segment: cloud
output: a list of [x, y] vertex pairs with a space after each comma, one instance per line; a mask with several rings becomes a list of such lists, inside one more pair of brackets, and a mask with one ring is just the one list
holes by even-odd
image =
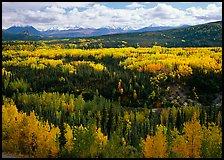
[[157, 17], [161, 19], [170, 19], [179, 18], [184, 15], [184, 11], [180, 10], [175, 8], [170, 5], [165, 4], [163, 3], [159, 3], [158, 5], [150, 10], [149, 10], [152, 16], [153, 17]]
[[57, 16], [53, 16], [55, 12], [49, 11], [51, 12], [45, 12], [35, 11], [37, 12], [33, 11], [27, 11], [23, 13], [23, 16], [21, 16], [24, 22], [28, 24], [32, 22], [39, 23], [51, 23], [57, 20]]
[[46, 12], [50, 12], [56, 14], [61, 14], [65, 13], [65, 10], [62, 8], [54, 6], [50, 6], [52, 7], [48, 7], [44, 10], [46, 10]]
[[87, 8], [93, 4], [95, 3], [93, 2], [2, 2], [3, 9], [4, 8], [8, 8], [16, 10], [21, 10], [29, 8], [33, 10], [38, 10], [42, 8], [50, 7], [55, 6], [53, 7], [68, 8]]
[[14, 10], [20, 10], [29, 8], [36, 9], [40, 9], [42, 7], [47, 5], [49, 3], [34, 2], [2, 2], [2, 7], [3, 9]]
[[209, 4], [206, 8], [194, 7], [193, 7], [186, 9], [187, 14], [197, 18], [198, 19], [206, 21], [208, 21], [221, 20], [222, 18], [222, 6], [221, 6], [218, 4]]
[[222, 2], [214, 2], [214, 4], [216, 4], [218, 6], [222, 7]]
[[145, 3], [140, 3], [134, 2], [122, 9], [117, 9], [106, 6], [100, 3], [84, 2], [68, 2], [64, 3], [60, 2], [34, 2], [30, 3], [26, 2], [3, 2], [2, 15], [2, 24], [3, 28], [7, 28], [13, 25], [32, 25], [38, 29], [48, 29], [52, 27], [66, 28], [69, 26], [76, 26], [92, 28], [97, 28], [111, 26], [121, 27], [125, 27], [129, 26], [133, 28], [138, 29], [152, 25], [157, 26], [176, 26], [186, 24], [192, 25], [214, 21], [222, 19], [222, 5], [214, 3], [210, 4], [206, 7], [192, 7], [185, 9], [179, 9], [174, 7], [174, 5], [169, 5], [165, 3], [157, 3], [156, 6], [149, 8], [144, 8]]
[[187, 4], [194, 3], [196, 2], [177, 2], [180, 3]]
[[65, 2], [67, 3], [63, 2], [54, 2], [54, 5], [58, 7], [65, 8], [89, 8], [90, 6], [94, 4], [94, 2]]
[[131, 4], [126, 6], [128, 8], [132, 9], [144, 7], [144, 5], [136, 2], [132, 2]]

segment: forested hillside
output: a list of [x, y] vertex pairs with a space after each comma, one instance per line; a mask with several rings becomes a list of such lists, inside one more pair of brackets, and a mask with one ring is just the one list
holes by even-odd
[[2, 92], [3, 96], [2, 111], [2, 143], [3, 151], [14, 152], [27, 155], [31, 157], [90, 158], [193, 158], [222, 158], [222, 103], [215, 100], [222, 94], [222, 47], [203, 47], [199, 48], [185, 47], [173, 48], [157, 46], [146, 48], [135, 48], [131, 47], [119, 48], [84, 49], [74, 49], [77, 47], [65, 41], [60, 44], [43, 41], [34, 42], [30, 41], [4, 41], [2, 47]]
[[218, 21], [220, 22], [216, 22], [198, 25], [185, 28], [165, 30], [163, 31], [146, 32], [138, 33], [131, 33], [121, 34], [109, 35], [98, 37], [86, 38], [86, 42], [90, 42], [89, 46], [90, 44], [91, 46], [91, 40], [93, 41], [97, 41], [98, 43], [102, 43], [102, 47], [138, 47], [151, 47], [155, 45], [157, 45], [167, 47], [208, 47], [217, 46], [221, 47], [222, 45], [222, 21]]

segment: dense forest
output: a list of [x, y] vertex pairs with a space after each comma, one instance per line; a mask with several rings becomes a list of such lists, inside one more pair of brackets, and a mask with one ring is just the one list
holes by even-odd
[[88, 44], [84, 44], [88, 47], [79, 48], [76, 44], [67, 43], [62, 40], [58, 43], [53, 40], [43, 41], [3, 41], [2, 46], [2, 145], [3, 151], [14, 152], [32, 157], [89, 158], [196, 158], [222, 158], [222, 104], [219, 100], [222, 90], [222, 47], [203, 47], [199, 48], [187, 47], [172, 48], [155, 45], [148, 48], [137, 47], [107, 48], [89, 49]]

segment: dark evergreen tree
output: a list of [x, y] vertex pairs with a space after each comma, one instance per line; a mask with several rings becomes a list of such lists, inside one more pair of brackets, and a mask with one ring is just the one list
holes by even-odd
[[206, 122], [207, 124], [206, 118], [207, 118], [205, 109], [202, 109], [201, 113], [200, 111], [200, 117], [199, 115], [200, 120], [200, 124], [203, 125], [203, 124], [207, 125]]
[[110, 138], [111, 131], [113, 123], [113, 118], [114, 118], [113, 114], [114, 116], [113, 111], [113, 106], [110, 106], [108, 119], [106, 127], [107, 129], [108, 138]]
[[183, 122], [181, 116], [180, 110], [178, 109], [176, 121], [176, 128], [180, 131], [182, 131], [183, 126]]
[[59, 143], [60, 147], [60, 150], [62, 150], [62, 149], [66, 143], [65, 133], [64, 120], [63, 120], [61, 115], [60, 125], [59, 123], [60, 134], [61, 132], [59, 139], [59, 141], [60, 145]]
[[169, 110], [168, 123], [168, 127], [169, 129], [173, 129], [174, 125], [175, 127], [174, 115], [172, 113], [171, 107]]
[[102, 132], [105, 134], [107, 134], [106, 126], [107, 122], [107, 111], [105, 106], [104, 106], [102, 111], [102, 115], [101, 126]]
[[130, 138], [131, 142], [130, 145], [134, 146], [135, 148], [139, 148], [139, 138], [140, 138], [138, 134], [138, 130], [137, 132], [138, 128], [138, 126], [136, 122], [136, 112], [135, 114], [133, 122], [132, 120], [131, 131], [131, 140]]

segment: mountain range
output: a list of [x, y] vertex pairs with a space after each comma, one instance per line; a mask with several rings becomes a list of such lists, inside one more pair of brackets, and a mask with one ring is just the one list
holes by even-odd
[[107, 27], [95, 29], [96, 28], [72, 28], [64, 30], [55, 29], [51, 29], [44, 31], [39, 31], [32, 26], [23, 26], [25, 27], [18, 26], [14, 26], [7, 28], [9, 29], [2, 30], [2, 39], [4, 40], [23, 39], [34, 39], [39, 38], [37, 39], [46, 38], [56, 38], [75, 37], [88, 37], [95, 36], [108, 35], [124, 33], [133, 33], [142, 32], [155, 31], [172, 29], [189, 27], [189, 25], [184, 25], [182, 26], [175, 27], [167, 26], [158, 26], [154, 27], [154, 26], [145, 27], [141, 29], [136, 30], [123, 28], [113, 28]]
[[73, 44], [80, 48], [97, 48], [101, 47], [106, 48], [115, 47], [150, 47], [156, 45], [167, 47], [222, 47], [222, 21], [216, 21], [218, 22], [213, 22], [191, 26], [181, 26], [177, 28], [163, 27], [155, 27], [151, 26], [137, 30], [130, 30], [119, 28], [101, 28], [97, 29], [87, 28], [76, 28], [64, 30], [57, 30], [37, 31], [34, 27], [30, 26], [24, 27], [11, 27], [5, 30], [2, 30], [2, 40], [55, 40], [48, 43], [61, 43], [60, 41], [61, 39], [68, 44]]

